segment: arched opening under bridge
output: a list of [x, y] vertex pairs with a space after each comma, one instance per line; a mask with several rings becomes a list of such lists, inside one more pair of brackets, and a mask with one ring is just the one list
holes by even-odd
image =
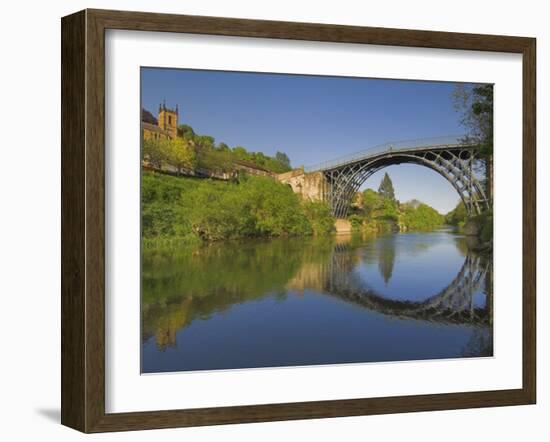
[[361, 158], [321, 170], [329, 186], [328, 198], [334, 215], [338, 218], [346, 218], [352, 200], [356, 193], [367, 180], [377, 172], [387, 167], [402, 164], [413, 164], [429, 168], [447, 180], [454, 189], [464, 204], [468, 213], [473, 215], [481, 213], [490, 207], [490, 203], [487, 198], [482, 179], [476, 171], [476, 167], [479, 160], [476, 156], [476, 150], [471, 147], [455, 147], [446, 149], [429, 149], [423, 150], [413, 149], [406, 151], [388, 151], [377, 155]]

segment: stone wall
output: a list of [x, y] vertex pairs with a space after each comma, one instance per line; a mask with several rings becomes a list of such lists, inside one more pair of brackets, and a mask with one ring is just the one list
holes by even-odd
[[337, 233], [351, 233], [353, 229], [350, 221], [346, 219], [337, 219], [335, 222], [335, 229]]
[[234, 170], [240, 171], [244, 171], [250, 175], [259, 176], [263, 176], [276, 177], [277, 174], [265, 169], [261, 168], [257, 166], [253, 163], [241, 161], [235, 161], [233, 165]]
[[304, 199], [314, 201], [325, 201], [328, 199], [329, 185], [323, 173], [321, 172], [305, 173], [302, 167], [282, 174], [277, 175], [278, 181], [284, 184], [288, 184], [296, 194], [300, 195]]

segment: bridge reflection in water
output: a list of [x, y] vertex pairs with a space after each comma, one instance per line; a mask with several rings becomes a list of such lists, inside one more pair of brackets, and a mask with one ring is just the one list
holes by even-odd
[[[394, 317], [407, 318], [436, 322], [457, 323], [489, 323], [491, 316], [490, 308], [491, 302], [487, 302], [483, 307], [475, 307], [474, 296], [479, 290], [481, 284], [485, 282], [489, 264], [487, 260], [483, 261], [481, 257], [471, 254], [467, 255], [461, 268], [456, 277], [440, 292], [421, 301], [397, 300], [388, 299], [370, 288], [349, 269], [349, 254], [343, 251], [348, 246], [339, 244], [335, 248], [328, 278], [324, 285], [324, 292], [366, 308]], [[382, 274], [384, 266], [380, 266]]]
[[[361, 361], [361, 341], [352, 344], [351, 326], [359, 328], [369, 336], [376, 334], [383, 340], [403, 325], [419, 331], [426, 340], [434, 339], [434, 357], [492, 356], [492, 264], [487, 258], [470, 252], [464, 238], [445, 232], [422, 234], [402, 234], [381, 238], [363, 238], [355, 236], [339, 236], [321, 239], [289, 239], [227, 243], [191, 250], [145, 252], [142, 273], [142, 364], [145, 372], [286, 365]], [[338, 321], [331, 336], [334, 356], [318, 354], [310, 360], [303, 356], [285, 356], [299, 353], [297, 346], [318, 341], [316, 335], [327, 335], [327, 323]], [[432, 357], [427, 342], [418, 354], [406, 350], [402, 354], [376, 356], [371, 350], [363, 361], [417, 359]], [[423, 277], [405, 266], [413, 264], [417, 267], [433, 262], [434, 274], [427, 267]], [[226, 362], [203, 353], [228, 351], [227, 346], [234, 351]], [[449, 332], [449, 351], [436, 333]], [[341, 347], [357, 346], [352, 355], [340, 355]], [[237, 352], [262, 353], [256, 362], [252, 353], [237, 358]], [[274, 351], [268, 357], [259, 350], [271, 345]], [[390, 291], [395, 280], [400, 283], [396, 293]], [[456, 347], [457, 335], [463, 341], [459, 352]], [[447, 263], [438, 270], [441, 260]], [[196, 357], [207, 362], [192, 361]], [[327, 342], [327, 353], [332, 346]]]

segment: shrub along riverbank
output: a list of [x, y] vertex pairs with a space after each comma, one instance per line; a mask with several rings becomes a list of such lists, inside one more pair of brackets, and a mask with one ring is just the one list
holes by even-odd
[[[327, 203], [302, 201], [289, 187], [269, 177], [243, 176], [231, 182], [218, 180], [186, 177], [175, 177], [154, 172], [142, 171], [142, 237], [144, 246], [156, 245], [197, 244], [228, 239], [267, 237], [323, 235], [333, 232], [335, 220]], [[357, 195], [348, 218], [354, 231], [374, 234], [395, 231], [411, 231], [432, 230], [444, 224], [455, 226], [462, 233], [479, 237], [483, 244], [492, 241], [492, 214], [488, 213], [469, 219], [462, 203], [444, 216], [428, 205], [416, 200], [400, 204], [390, 193], [368, 189]]]
[[415, 200], [402, 204], [395, 200], [392, 196], [388, 196], [382, 191], [377, 192], [371, 189], [366, 189], [363, 193], [358, 195], [349, 219], [354, 230], [377, 233], [378, 232], [424, 230], [432, 230], [444, 224], [445, 218], [433, 208], [426, 204]]
[[[142, 171], [142, 237], [144, 246], [195, 244], [230, 239], [264, 237], [323, 235], [333, 232], [335, 220], [327, 203], [303, 201], [287, 186], [267, 177], [243, 176], [231, 182], [187, 177], [175, 177], [154, 172]], [[434, 209], [418, 201], [401, 204], [393, 198], [381, 192], [368, 189], [360, 194], [349, 218], [354, 230], [372, 234], [392, 231], [431, 230], [443, 224], [446, 219]]]
[[182, 177], [178, 178], [153, 172], [142, 171], [142, 237], [145, 246], [160, 243], [196, 243], [248, 237], [269, 237], [323, 234], [330, 233], [334, 228], [334, 219], [327, 204], [319, 202], [303, 202], [290, 188], [268, 177], [251, 177], [244, 176], [232, 182]]
[[464, 204], [461, 201], [454, 209], [445, 216], [445, 221], [447, 224], [455, 226], [458, 231], [468, 236], [477, 237], [479, 241], [478, 250], [492, 250], [493, 236], [493, 215], [492, 211], [487, 211], [479, 215], [468, 217]]

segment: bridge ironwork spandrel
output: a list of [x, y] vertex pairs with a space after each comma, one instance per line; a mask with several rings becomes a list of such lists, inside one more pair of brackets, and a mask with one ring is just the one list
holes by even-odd
[[387, 166], [405, 163], [417, 164], [430, 168], [445, 178], [457, 192], [464, 203], [468, 213], [472, 215], [479, 214], [490, 208], [491, 203], [486, 195], [483, 179], [476, 175], [475, 169], [477, 164], [481, 159], [479, 153], [479, 147], [477, 143], [467, 142], [465, 137], [457, 136], [442, 137], [386, 143], [366, 150], [313, 166], [304, 169], [306, 173], [322, 172], [328, 184], [328, 191], [326, 197], [331, 206], [333, 214], [336, 218], [345, 218], [352, 200], [354, 196], [364, 182], [376, 172]]

